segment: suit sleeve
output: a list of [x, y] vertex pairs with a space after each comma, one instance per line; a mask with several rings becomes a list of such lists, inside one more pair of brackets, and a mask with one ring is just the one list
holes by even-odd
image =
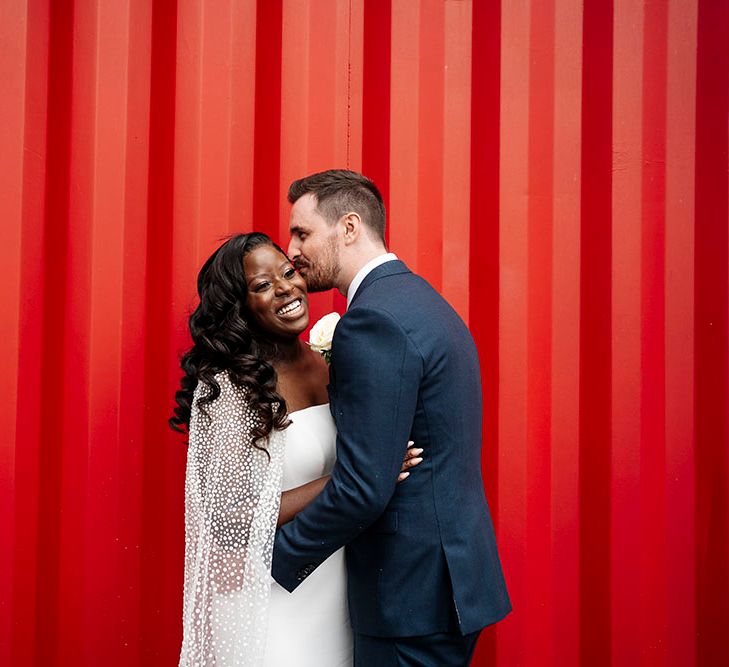
[[371, 309], [359, 308], [349, 311], [340, 321], [335, 332], [332, 357], [330, 397], [337, 427], [337, 460], [329, 483], [310, 505], [277, 531], [272, 570], [273, 577], [287, 590], [292, 591], [331, 554], [355, 538], [382, 514], [393, 494], [412, 427], [423, 369], [422, 358], [398, 323], [387, 313]]

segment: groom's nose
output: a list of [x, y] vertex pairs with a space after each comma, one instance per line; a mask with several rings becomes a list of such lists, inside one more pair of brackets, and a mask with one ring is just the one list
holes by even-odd
[[300, 250], [298, 246], [298, 243], [294, 237], [290, 241], [287, 251], [287, 254], [290, 260], [293, 261], [301, 254]]

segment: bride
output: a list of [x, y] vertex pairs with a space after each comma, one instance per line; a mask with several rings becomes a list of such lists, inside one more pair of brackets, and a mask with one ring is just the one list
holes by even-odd
[[[197, 283], [200, 302], [188, 321], [194, 345], [180, 360], [184, 373], [170, 425], [178, 431], [189, 430], [185, 496], [185, 563], [181, 666], [292, 665], [326, 667], [352, 664], [353, 649], [346, 594], [346, 576], [343, 549], [335, 553], [291, 594], [271, 579], [270, 571], [275, 528], [289, 521], [323, 489], [334, 464], [336, 433], [327, 402], [328, 367], [322, 356], [298, 339], [309, 323], [306, 285], [281, 249], [262, 233], [231, 236], [202, 266]], [[423, 450], [409, 448], [398, 481], [403, 481]]]

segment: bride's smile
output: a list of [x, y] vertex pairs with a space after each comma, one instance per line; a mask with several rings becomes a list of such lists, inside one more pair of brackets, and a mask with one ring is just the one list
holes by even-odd
[[280, 317], [283, 317], [287, 319], [294, 319], [300, 316], [303, 308], [304, 308], [303, 302], [301, 298], [296, 298], [278, 310], [276, 314]]

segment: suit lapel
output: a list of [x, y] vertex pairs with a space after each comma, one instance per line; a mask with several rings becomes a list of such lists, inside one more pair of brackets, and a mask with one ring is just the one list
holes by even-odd
[[[384, 277], [401, 274], [411, 273], [405, 264], [400, 260], [391, 260], [375, 268], [368, 274], [360, 285], [351, 302], [349, 308], [353, 307], [352, 306], [362, 293], [366, 291], [369, 286], [377, 280]], [[332, 416], [335, 416], [336, 386], [336, 374], [333, 365], [330, 365], [329, 372], [329, 383], [327, 386], [327, 390], [329, 397], [329, 403]]]
[[351, 308], [356, 301], [367, 288], [378, 279], [385, 277], [399, 274], [410, 273], [410, 271], [403, 261], [399, 260], [392, 260], [378, 266], [368, 274], [360, 285], [351, 301], [349, 308]]

